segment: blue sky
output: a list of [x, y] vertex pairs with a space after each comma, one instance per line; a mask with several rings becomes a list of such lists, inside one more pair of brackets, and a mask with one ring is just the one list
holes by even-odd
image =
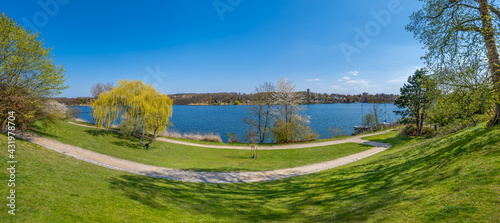
[[310, 88], [312, 92], [358, 94], [363, 92], [376, 93], [397, 93], [410, 74], [424, 65], [420, 58], [424, 53], [422, 46], [404, 27], [409, 23], [409, 15], [420, 8], [420, 2], [407, 0], [314, 0], [285, 0], [265, 1], [257, 0], [109, 1], [43, 0], [37, 1], [19, 0], [0, 3], [2, 11], [23, 26], [38, 30], [46, 45], [53, 48], [55, 63], [66, 66], [69, 87], [61, 96], [67, 97], [90, 96], [90, 87], [97, 82], [116, 82], [121, 79], [143, 80], [152, 84], [163, 93], [252, 92], [258, 84], [268, 81], [275, 81], [283, 77], [293, 81], [298, 91]]

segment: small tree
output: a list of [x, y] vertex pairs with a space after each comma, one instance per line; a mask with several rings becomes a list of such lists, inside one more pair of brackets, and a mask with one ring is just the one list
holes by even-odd
[[295, 87], [292, 82], [283, 78], [277, 81], [276, 91], [272, 95], [276, 105], [276, 120], [272, 129], [273, 135], [277, 143], [283, 143], [312, 140], [318, 137], [317, 133], [314, 133], [309, 126], [309, 117], [301, 114], [304, 109], [300, 104], [302, 100], [300, 93], [295, 91]]
[[395, 102], [399, 109], [405, 109], [401, 111], [395, 111], [395, 113], [400, 115], [404, 118], [411, 117], [411, 122], [416, 123], [417, 135], [420, 135], [426, 115], [427, 110], [431, 101], [432, 92], [435, 87], [426, 74], [426, 69], [421, 69], [416, 71], [414, 75], [413, 75], [408, 78], [408, 84], [405, 83], [403, 87], [400, 90], [400, 95]]
[[[151, 144], [155, 141], [158, 133], [166, 130], [170, 118], [172, 114], [172, 100], [165, 94], [158, 93], [150, 84], [143, 84], [141, 80], [137, 81], [120, 80], [118, 86], [107, 92], [102, 93], [97, 100], [91, 104], [94, 110], [93, 114], [98, 126], [102, 127], [105, 126], [108, 128], [121, 116], [124, 122], [128, 122], [131, 126], [128, 131], [140, 133], [140, 143], [149, 149]], [[149, 133], [153, 134], [153, 139], [148, 143], [143, 143], [143, 138]]]
[[258, 137], [258, 143], [264, 143], [276, 116], [273, 111], [274, 107], [274, 103], [272, 100], [272, 95], [275, 90], [275, 86], [271, 83], [267, 82], [260, 85], [256, 88], [255, 92], [252, 96], [252, 104], [246, 107], [248, 114], [244, 121], [245, 121], [248, 126], [247, 136], [252, 142], [254, 137]]
[[328, 127], [328, 130], [330, 138], [335, 138], [337, 135], [336, 136], [337, 132], [335, 126], [331, 126], [333, 127]]
[[98, 82], [100, 83], [97, 83], [93, 86], [91, 88], [91, 93], [93, 98], [96, 99], [97, 99], [100, 94], [104, 92], [108, 92], [112, 89], [113, 85], [112, 83], [108, 82], [106, 84], [102, 83]]
[[379, 104], [371, 104], [370, 107], [370, 113], [373, 114], [373, 120], [374, 124], [373, 128], [379, 128], [381, 123], [380, 120], [381, 120], [383, 115], [384, 115], [384, 111], [381, 105]]
[[372, 113], [368, 113], [363, 117], [363, 121], [362, 124], [371, 131], [377, 127], [378, 126], [378, 122], [376, 116]]

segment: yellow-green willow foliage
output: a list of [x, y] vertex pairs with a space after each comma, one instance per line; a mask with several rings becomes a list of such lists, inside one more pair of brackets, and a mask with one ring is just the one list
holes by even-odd
[[[153, 142], [156, 138], [157, 133], [166, 130], [169, 120], [172, 115], [172, 107], [173, 101], [166, 95], [156, 91], [154, 87], [149, 84], [145, 84], [139, 81], [120, 80], [117, 86], [107, 92], [100, 94], [98, 99], [91, 104], [94, 110], [93, 115], [99, 127], [104, 127], [109, 128], [120, 116], [131, 123], [134, 123], [134, 130], [140, 131], [143, 137], [146, 134], [154, 134], [154, 138], [151, 142], [144, 145], [149, 149], [149, 144]], [[143, 144], [141, 136], [141, 144]]]

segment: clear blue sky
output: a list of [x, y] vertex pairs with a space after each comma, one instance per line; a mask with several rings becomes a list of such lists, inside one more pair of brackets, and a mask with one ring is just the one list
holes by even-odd
[[[420, 8], [420, 2], [407, 0], [313, 0], [215, 0], [111, 1], [41, 0], [45, 5], [33, 0], [15, 0], [0, 3], [3, 12], [20, 24], [39, 31], [47, 46], [52, 47], [56, 63], [66, 66], [69, 87], [61, 96], [67, 97], [90, 96], [90, 87], [97, 82], [116, 82], [121, 79], [144, 80], [153, 84], [163, 93], [252, 92], [258, 84], [268, 81], [275, 81], [283, 77], [293, 81], [298, 91], [310, 88], [312, 92], [358, 94], [363, 92], [376, 93], [396, 93], [409, 76], [418, 68], [424, 66], [420, 58], [424, 53], [422, 45], [403, 29], [409, 21], [409, 15]], [[374, 16], [373, 11], [381, 16]]]

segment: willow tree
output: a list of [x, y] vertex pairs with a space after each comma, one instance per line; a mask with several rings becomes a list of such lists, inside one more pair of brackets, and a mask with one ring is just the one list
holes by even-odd
[[[99, 127], [104, 127], [109, 128], [119, 117], [124, 122], [132, 123], [134, 132], [140, 132], [140, 139], [139, 143], [143, 145], [149, 150], [150, 144], [155, 141], [158, 133], [166, 130], [170, 118], [172, 114], [172, 106], [173, 102], [167, 95], [156, 91], [154, 87], [149, 84], [145, 84], [140, 81], [136, 81], [120, 80], [117, 86], [113, 88], [108, 92], [104, 92], [100, 94], [98, 99], [91, 104], [94, 110], [93, 115]], [[147, 143], [143, 142], [143, 138], [148, 134], [152, 134], [153, 138]]]
[[468, 60], [480, 60], [484, 57], [489, 68], [490, 82], [490, 93], [495, 96], [494, 109], [494, 115], [489, 124], [490, 126], [498, 124], [500, 120], [500, 61], [497, 42], [499, 38], [499, 33], [500, 11], [498, 4], [495, 0], [421, 0], [423, 3], [423, 8], [411, 15], [411, 23], [406, 27], [408, 31], [413, 32], [420, 41], [425, 44], [427, 51], [425, 57], [428, 66], [438, 74], [452, 66], [471, 62]]

